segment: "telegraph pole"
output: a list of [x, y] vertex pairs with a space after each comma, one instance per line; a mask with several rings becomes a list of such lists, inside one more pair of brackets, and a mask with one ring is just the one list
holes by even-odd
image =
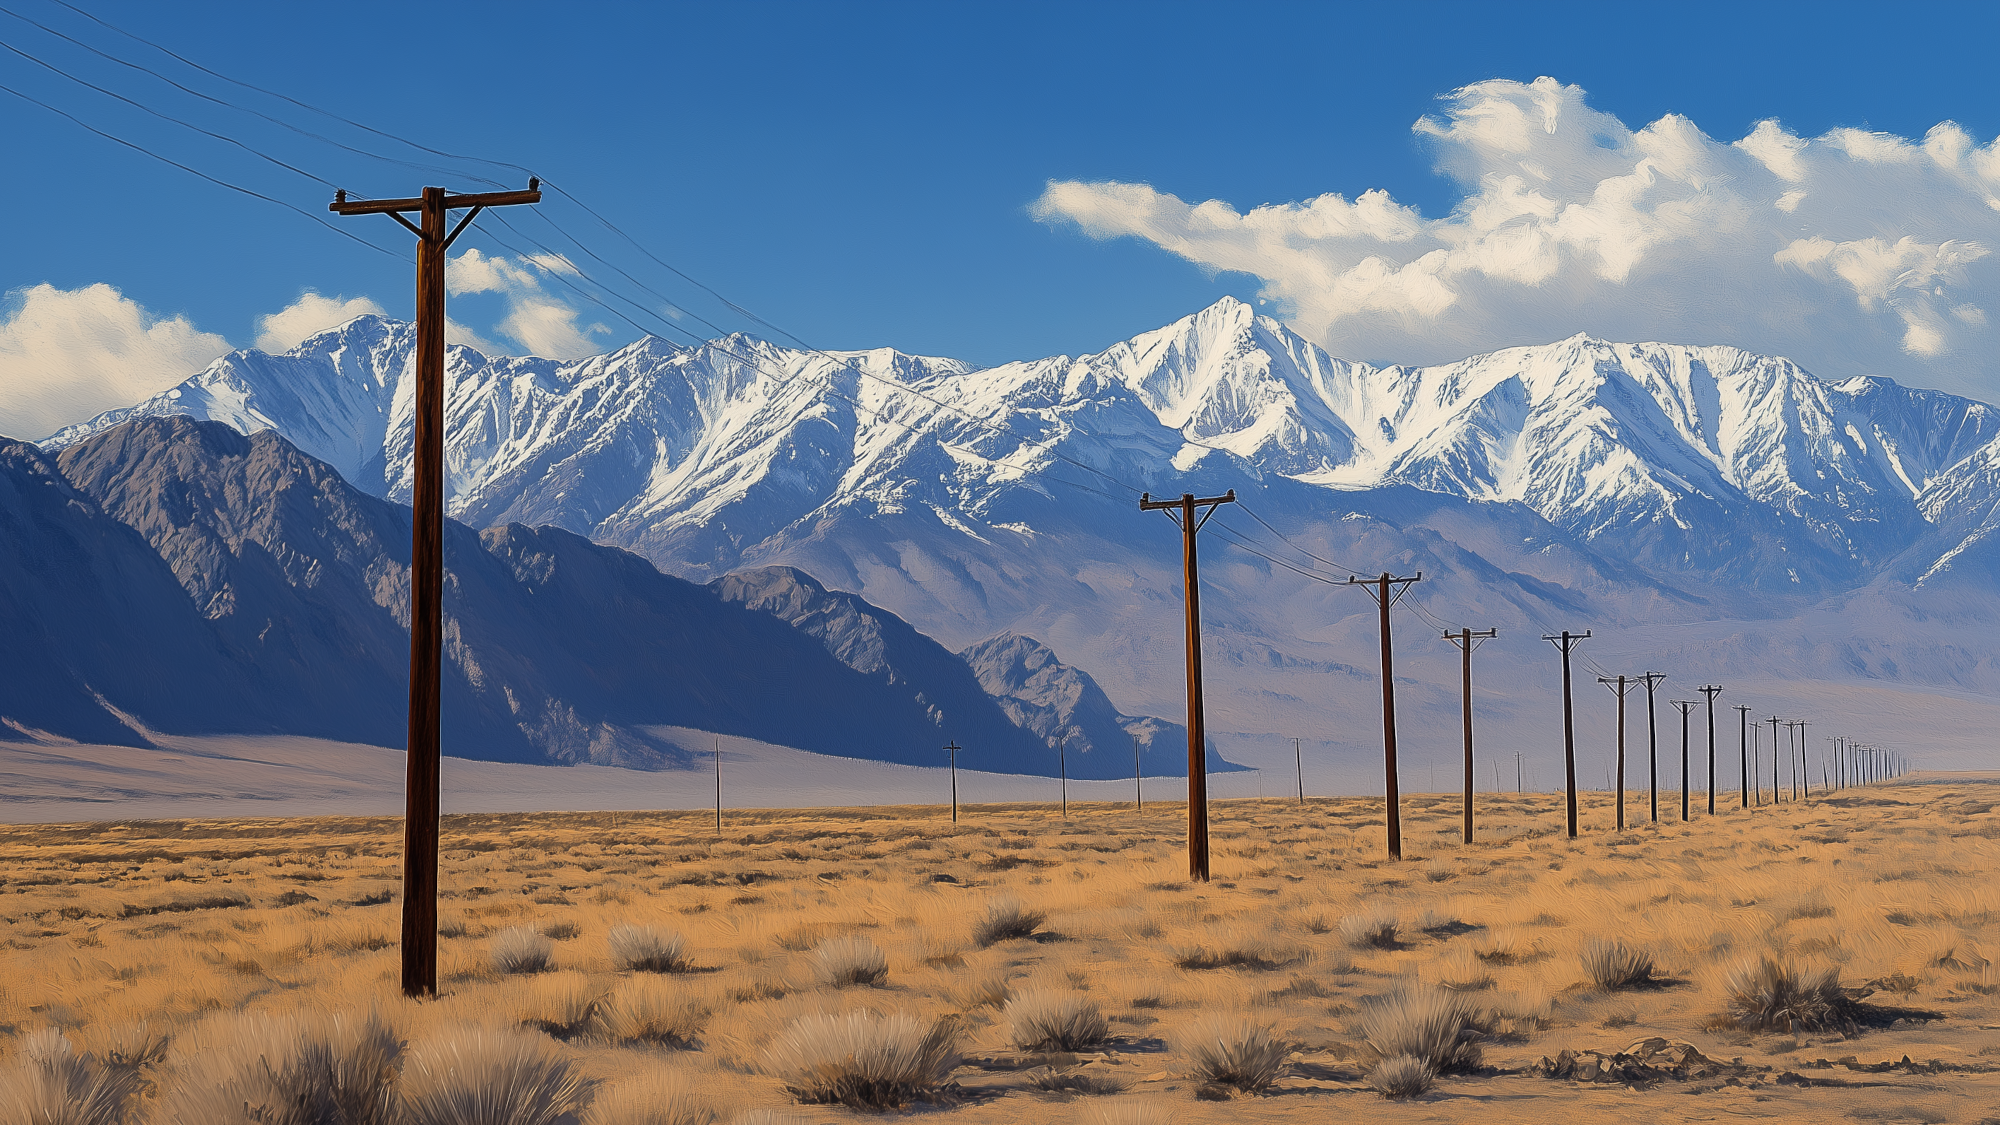
[[1655, 691], [1658, 684], [1666, 678], [1664, 673], [1649, 671], [1638, 678], [1644, 682], [1647, 689], [1647, 707], [1649, 730], [1649, 775], [1651, 795], [1650, 821], [1657, 824], [1658, 818], [1657, 735], [1657, 726], [1655, 706]]
[[719, 733], [714, 738], [714, 778], [715, 800], [715, 816], [716, 832], [719, 837], [722, 832], [720, 751], [719, 742]]
[[1613, 686], [1618, 702], [1617, 735], [1617, 787], [1616, 820], [1617, 830], [1622, 832], [1625, 827], [1625, 769], [1626, 693], [1629, 686], [1636, 686], [1636, 682], [1628, 683], [1627, 675], [1619, 674], [1615, 679], [1599, 676], [1598, 682]]
[[[402, 988], [406, 996], [436, 995], [437, 885], [441, 751], [439, 728], [441, 705], [444, 484], [444, 355], [446, 251], [484, 208], [540, 202], [539, 182], [531, 178], [526, 191], [450, 195], [442, 187], [426, 187], [419, 198], [351, 201], [339, 190], [329, 210], [342, 215], [386, 214], [419, 237], [416, 280], [416, 380], [414, 409], [413, 546], [411, 561], [411, 659], [406, 766], [405, 871], [401, 936]], [[469, 210], [456, 226], [447, 230], [451, 210]], [[418, 213], [419, 224], [403, 216]]]
[[1199, 498], [1189, 493], [1174, 501], [1152, 501], [1149, 493], [1141, 493], [1140, 510], [1165, 512], [1183, 532], [1184, 596], [1186, 631], [1186, 670], [1189, 752], [1188, 799], [1188, 855], [1191, 880], [1205, 882], [1210, 878], [1204, 721], [1202, 696], [1199, 597], [1196, 542], [1197, 532], [1219, 505], [1236, 501], [1233, 488], [1221, 497]]
[[1454, 644], [1461, 654], [1463, 756], [1464, 784], [1462, 819], [1462, 836], [1464, 844], [1472, 844], [1474, 835], [1473, 817], [1474, 760], [1471, 660], [1472, 653], [1483, 640], [1497, 637], [1497, 628], [1475, 632], [1463, 626], [1457, 633], [1444, 632], [1441, 638]]
[[1796, 744], [1798, 728], [1796, 721], [1785, 721], [1787, 759], [1791, 769], [1793, 795], [1792, 800], [1796, 803], [1800, 798], [1799, 790], [1800, 782], [1800, 774], [1799, 757]]
[[1303, 787], [1301, 738], [1293, 737], [1295, 752], [1295, 767], [1297, 778], [1299, 803], [1303, 806], [1305, 798]]
[[1412, 577], [1396, 577], [1385, 571], [1377, 579], [1361, 579], [1350, 575], [1346, 583], [1350, 586], [1375, 587], [1369, 591], [1378, 604], [1383, 713], [1384, 755], [1386, 786], [1386, 824], [1388, 851], [1391, 858], [1400, 860], [1402, 856], [1395, 711], [1394, 706], [1392, 637], [1389, 611], [1412, 584], [1424, 580], [1420, 571]]
[[1138, 733], [1133, 733], [1132, 737], [1135, 763], [1135, 812], [1143, 812], [1143, 789], [1141, 751]]
[[956, 753], [961, 749], [953, 740], [944, 747], [950, 757], [951, 789], [951, 818], [953, 823], [957, 823], [959, 818], [958, 801], [958, 790], [956, 782]]
[[1067, 807], [1066, 745], [1066, 731], [1060, 736], [1059, 745], [1059, 771], [1061, 779], [1061, 799], [1062, 815], [1066, 820], [1068, 816]]
[[1572, 686], [1570, 660], [1571, 650], [1576, 643], [1591, 636], [1590, 630], [1578, 635], [1565, 630], [1558, 635], [1544, 635], [1542, 639], [1555, 643], [1562, 653], [1562, 686], [1564, 717], [1564, 738], [1567, 793], [1567, 835], [1574, 840], [1578, 834], [1578, 808], [1575, 772]]
[[1692, 707], [1697, 705], [1697, 701], [1687, 700], [1671, 700], [1670, 703], [1680, 709], [1681, 715], [1682, 781], [1682, 800], [1681, 804], [1682, 822], [1690, 820], [1689, 755], [1689, 717]]
[[1779, 717], [1774, 715], [1767, 721], [1771, 724], [1773, 731], [1773, 784], [1774, 806], [1781, 801], [1781, 791], [1780, 772], [1778, 756], [1778, 728], [1782, 721]]
[[1750, 709], [1747, 705], [1737, 705], [1734, 709], [1739, 711], [1740, 754], [1741, 758], [1740, 777], [1742, 788], [1741, 808], [1747, 809], [1750, 804], [1749, 792], [1751, 773], [1747, 714]]
[[1522, 761], [1520, 752], [1516, 751], [1517, 767], [1517, 797], [1523, 794], [1522, 779]]
[[1708, 815], [1715, 816], [1715, 733], [1713, 703], [1715, 695], [1724, 689], [1719, 685], [1707, 685], [1696, 689], [1705, 695], [1706, 703], [1708, 762]]
[[1803, 778], [1804, 794], [1806, 799], [1810, 800], [1809, 757], [1809, 747], [1807, 731], [1811, 721], [1805, 720], [1798, 720], [1797, 725], [1799, 736], [1799, 756], [1801, 765], [1806, 772]]

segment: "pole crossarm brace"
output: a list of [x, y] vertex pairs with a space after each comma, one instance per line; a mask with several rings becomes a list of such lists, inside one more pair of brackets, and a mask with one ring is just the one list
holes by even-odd
[[1186, 672], [1189, 750], [1188, 781], [1188, 833], [1187, 842], [1190, 880], [1207, 883], [1210, 871], [1208, 829], [1205, 728], [1203, 710], [1199, 602], [1196, 535], [1218, 505], [1237, 502], [1233, 488], [1221, 497], [1200, 498], [1188, 492], [1176, 500], [1153, 501], [1149, 493], [1141, 493], [1140, 510], [1165, 512], [1183, 533]]
[[[426, 187], [418, 198], [351, 201], [341, 189], [328, 209], [339, 215], [386, 214], [417, 236], [415, 361], [410, 622], [411, 665], [407, 738], [404, 880], [401, 927], [401, 985], [406, 997], [435, 996], [437, 989], [437, 921], [440, 800], [444, 486], [446, 250], [485, 207], [540, 203], [539, 181], [531, 177], [527, 190], [453, 195], [441, 187]], [[717, 823], [721, 826], [719, 741], [716, 749]], [[448, 221], [452, 210], [469, 211], [453, 228]], [[403, 217], [411, 212], [420, 216], [418, 223]]]

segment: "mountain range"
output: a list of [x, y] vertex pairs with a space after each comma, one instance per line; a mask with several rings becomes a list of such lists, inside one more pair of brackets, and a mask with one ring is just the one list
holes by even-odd
[[[1100, 351], [988, 367], [890, 350], [819, 353], [736, 334], [688, 349], [650, 338], [585, 361], [491, 357], [457, 346], [447, 356], [449, 511], [470, 527], [549, 526], [639, 554], [667, 573], [703, 583], [779, 565], [861, 598], [984, 668], [982, 646], [1006, 634], [1037, 638], [1101, 685], [1107, 733], [1131, 715], [1179, 713], [1179, 533], [1137, 507], [1138, 494], [1237, 493], [1202, 533], [1211, 726], [1252, 747], [1297, 732], [1358, 753], [1369, 740], [1376, 644], [1373, 604], [1341, 587], [1349, 575], [1425, 573], [1396, 619], [1433, 640], [1402, 644], [1406, 723], [1455, 738], [1456, 679], [1437, 631], [1498, 626], [1500, 659], [1480, 686], [1483, 728], [1543, 755], [1560, 720], [1547, 706], [1557, 669], [1539, 634], [1570, 626], [1595, 630], [1583, 656], [1594, 674], [1683, 661], [1690, 679], [1730, 678], [1772, 710], [1809, 695], [1839, 707], [1840, 683], [1878, 684], [1915, 709], [2000, 689], [2000, 648], [1985, 638], [2000, 574], [2000, 419], [1988, 404], [1871, 376], [1828, 383], [1789, 361], [1724, 347], [1570, 339], [1423, 368], [1339, 360], [1240, 302], [1230, 300]], [[62, 450], [134, 419], [183, 414], [280, 434], [370, 495], [395, 500], [409, 495], [411, 326], [363, 316], [278, 355], [233, 352], [164, 394], [49, 437], [43, 446]], [[1033, 706], [999, 702], [1032, 728]]]

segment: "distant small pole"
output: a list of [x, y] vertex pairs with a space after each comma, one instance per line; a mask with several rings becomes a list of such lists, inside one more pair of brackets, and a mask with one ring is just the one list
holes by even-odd
[[951, 787], [951, 818], [953, 823], [957, 823], [959, 818], [958, 801], [958, 791], [956, 781], [956, 754], [961, 748], [956, 745], [955, 741], [950, 741], [945, 747], [950, 757]]
[[1747, 721], [1747, 714], [1750, 709], [1747, 705], [1736, 705], [1734, 709], [1739, 711], [1740, 757], [1740, 780], [1742, 788], [1741, 807], [1746, 809], [1750, 806], [1751, 762], [1749, 739], [1749, 725]]
[[1297, 775], [1298, 793], [1298, 802], [1303, 806], [1305, 798], [1303, 787], [1301, 738], [1297, 737], [1292, 737], [1295, 748], [1295, 767]]
[[1781, 774], [1778, 753], [1778, 728], [1782, 721], [1779, 717], [1774, 715], [1767, 721], [1771, 724], [1773, 732], [1773, 786], [1774, 806], [1781, 802]]
[[1062, 814], [1065, 819], [1068, 815], [1067, 808], [1066, 744], [1066, 732], [1061, 738], [1059, 744], [1059, 769], [1061, 777], [1061, 792]]
[[1135, 766], [1135, 811], [1143, 811], [1143, 790], [1140, 738], [1135, 732], [1132, 736]]
[[1708, 746], [1708, 815], [1715, 816], [1715, 735], [1713, 701], [1716, 694], [1724, 689], [1719, 685], [1706, 685], [1697, 689], [1705, 696]]
[[720, 754], [719, 739], [719, 734], [715, 736], [714, 747], [715, 815], [716, 832], [719, 836], [722, 831]]
[[1522, 795], [1524, 791], [1522, 784], [1522, 758], [1520, 752], [1516, 751], [1517, 767], [1517, 797]]
[[1692, 707], [1697, 705], [1698, 701], [1688, 700], [1671, 700], [1670, 703], [1680, 709], [1681, 715], [1682, 781], [1682, 822], [1690, 820], [1689, 753], [1689, 717]]

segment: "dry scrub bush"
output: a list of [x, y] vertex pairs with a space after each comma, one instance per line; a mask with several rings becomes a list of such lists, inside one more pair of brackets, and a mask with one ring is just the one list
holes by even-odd
[[717, 1115], [707, 1101], [696, 1093], [685, 1077], [669, 1072], [655, 1072], [640, 1077], [618, 1081], [595, 1097], [583, 1119], [584, 1125], [715, 1125]]
[[136, 1067], [108, 1065], [87, 1052], [77, 1052], [59, 1029], [47, 1028], [29, 1035], [23, 1042], [19, 1064], [0, 1079], [0, 1114], [9, 1122], [19, 1121], [26, 1125], [119, 1125], [127, 1119], [127, 1113], [143, 1081]]
[[604, 1036], [617, 1043], [648, 1043], [683, 1045], [693, 1043], [711, 1012], [700, 998], [687, 995], [682, 989], [656, 978], [634, 978], [624, 982], [597, 1006], [598, 1026]]
[[1281, 949], [1268, 942], [1245, 934], [1237, 929], [1226, 927], [1211, 927], [1198, 937], [1167, 946], [1167, 954], [1172, 963], [1182, 969], [1198, 971], [1227, 967], [1270, 969], [1295, 959], [1298, 951], [1291, 949]]
[[1725, 978], [1726, 1016], [1738, 1028], [1758, 1030], [1822, 1030], [1852, 1026], [1855, 1006], [1838, 985], [1838, 970], [1830, 967], [1816, 972], [1799, 970], [1791, 964], [1760, 956], [1756, 961], [1739, 964]]
[[1441, 987], [1459, 992], [1483, 990], [1494, 986], [1494, 978], [1486, 962], [1477, 956], [1472, 950], [1454, 949], [1436, 962], [1430, 971], [1431, 978]]
[[1230, 1087], [1246, 1093], [1260, 1092], [1270, 1086], [1285, 1066], [1290, 1048], [1275, 1036], [1270, 1028], [1245, 1018], [1213, 1014], [1199, 1018], [1177, 1037], [1180, 1049], [1188, 1058], [1193, 1076], [1204, 1085]]
[[567, 972], [554, 974], [533, 981], [526, 986], [517, 1010], [517, 1020], [559, 1039], [568, 1039], [582, 1030], [595, 1016], [603, 996], [583, 973]]
[[504, 975], [541, 973], [552, 967], [554, 948], [553, 941], [527, 927], [512, 927], [498, 933], [491, 942], [489, 954], [493, 968]]
[[1644, 987], [1653, 984], [1654, 962], [1650, 955], [1630, 948], [1619, 942], [1593, 939], [1585, 944], [1580, 953], [1582, 967], [1596, 988], [1607, 991]]
[[1416, 1056], [1439, 1073], [1466, 1071], [1478, 1066], [1480, 1060], [1479, 1033], [1473, 1026], [1476, 1008], [1465, 996], [1442, 989], [1410, 988], [1366, 1002], [1359, 1018], [1366, 1041], [1378, 1057], [1387, 1059], [1402, 1055]]
[[1082, 994], [1028, 989], [1007, 1002], [1002, 1012], [1008, 1021], [1010, 1038], [1014, 1048], [1025, 1051], [1076, 1051], [1103, 1042], [1108, 1033], [1108, 1024], [1097, 1005]]
[[101, 1045], [104, 1060], [109, 1066], [136, 1069], [155, 1067], [166, 1059], [173, 1038], [168, 1032], [154, 1030], [145, 1021], [109, 1028], [102, 1033]]
[[686, 972], [691, 967], [685, 952], [685, 939], [677, 932], [662, 932], [650, 926], [620, 925], [610, 929], [607, 936], [612, 962], [618, 969], [659, 973]]
[[889, 967], [884, 951], [868, 938], [855, 935], [830, 939], [820, 944], [813, 952], [815, 977], [823, 984], [834, 987], [873, 985], [883, 982]]
[[250, 1125], [267, 1122], [337, 1122], [343, 1125], [394, 1125], [399, 1120], [395, 1064], [402, 1048], [398, 1035], [377, 1015], [297, 1015], [281, 1017], [258, 1013], [225, 1020], [207, 1030], [198, 1046], [186, 1048], [163, 1100], [160, 1119], [175, 1125]]
[[1370, 1072], [1367, 1079], [1370, 1086], [1387, 1098], [1398, 1100], [1418, 1096], [1430, 1090], [1435, 1083], [1436, 1071], [1427, 1061], [1414, 1055], [1398, 1055], [1380, 1061]]
[[402, 1125], [555, 1125], [574, 1116], [588, 1099], [588, 1084], [572, 1063], [546, 1038], [529, 1033], [468, 1026], [454, 1029], [412, 1050], [402, 1076], [405, 1110]]
[[802, 1103], [839, 1103], [864, 1110], [892, 1108], [935, 1094], [960, 1061], [955, 1049], [956, 1025], [943, 1020], [926, 1029], [906, 1012], [883, 1016], [866, 1010], [839, 1015], [811, 1014], [794, 1021], [765, 1052], [764, 1066]]
[[1346, 944], [1357, 949], [1375, 948], [1392, 949], [1398, 946], [1398, 919], [1393, 911], [1376, 909], [1349, 914], [1341, 919], [1337, 927], [1339, 935]]
[[976, 943], [983, 949], [1001, 941], [1028, 937], [1034, 934], [1046, 920], [1046, 913], [1025, 909], [1018, 899], [1003, 895], [988, 902], [985, 916], [975, 924], [973, 937]]

